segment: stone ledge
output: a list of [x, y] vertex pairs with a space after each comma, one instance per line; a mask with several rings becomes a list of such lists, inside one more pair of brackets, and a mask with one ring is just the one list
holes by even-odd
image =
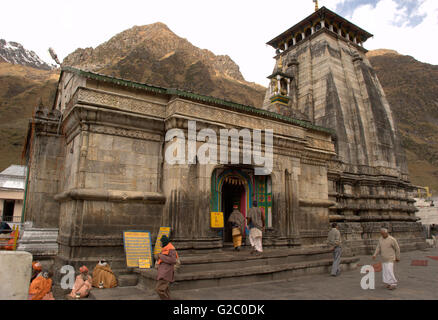
[[419, 218], [415, 217], [402, 215], [364, 215], [366, 214], [358, 215], [344, 215], [330, 214], [328, 219], [332, 222], [338, 221], [355, 222], [370, 222], [393, 221], [404, 221], [417, 222]]
[[115, 190], [93, 189], [73, 189], [61, 193], [55, 196], [55, 200], [60, 202], [72, 200], [86, 200], [118, 202], [136, 201], [153, 204], [165, 204], [166, 198], [163, 194], [159, 193], [151, 192], [131, 191]]
[[[334, 261], [331, 259], [324, 259], [320, 260], [308, 262], [303, 262], [275, 265], [266, 265], [227, 270], [216, 270], [197, 272], [182, 274], [175, 273], [175, 281], [182, 281], [199, 280], [221, 278], [226, 278], [244, 276], [274, 273], [291, 270], [304, 269], [312, 268], [331, 265]], [[156, 279], [157, 269], [150, 269], [144, 270], [136, 269], [135, 272], [140, 273], [143, 278]], [[350, 264], [359, 262], [359, 258], [352, 257], [352, 258], [341, 258], [341, 264]]]
[[207, 256], [209, 255], [192, 255], [182, 256], [181, 259], [182, 264], [197, 264], [225, 262], [237, 261], [256, 260], [260, 260], [272, 258], [286, 257], [290, 256], [309, 255], [323, 254], [332, 252], [330, 248], [324, 247], [320, 247], [316, 248], [300, 248], [284, 249], [273, 251], [268, 251], [264, 252], [262, 256], [246, 255], [236, 255], [228, 253], [218, 254]]
[[328, 200], [312, 199], [300, 199], [299, 201], [299, 205], [302, 207], [317, 207], [328, 208], [336, 205], [336, 202]]

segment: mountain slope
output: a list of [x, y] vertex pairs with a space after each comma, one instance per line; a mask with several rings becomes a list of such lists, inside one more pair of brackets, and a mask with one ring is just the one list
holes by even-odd
[[150, 24], [152, 25], [136, 26], [120, 33], [96, 48], [78, 49], [63, 60], [63, 64], [118, 77], [126, 78], [136, 81], [165, 87], [178, 88], [254, 106], [261, 105], [265, 92], [265, 88], [259, 85], [245, 81], [237, 65], [226, 55], [216, 56], [210, 51], [197, 48], [185, 39], [179, 37], [175, 34], [165, 25], [161, 23]]
[[16, 65], [4, 62], [0, 62], [0, 171], [12, 164], [21, 164], [21, 154], [26, 133], [28, 120], [32, 115], [34, 108], [41, 102], [46, 106], [51, 106], [56, 88], [56, 84], [59, 77], [58, 71], [54, 70], [42, 70], [30, 67], [20, 65]]
[[374, 50], [367, 54], [378, 76], [390, 104], [401, 134], [402, 143], [407, 155], [411, 182], [418, 185], [430, 186], [434, 191], [438, 191], [438, 66], [422, 63], [409, 56], [401, 55], [394, 51], [388, 50]]

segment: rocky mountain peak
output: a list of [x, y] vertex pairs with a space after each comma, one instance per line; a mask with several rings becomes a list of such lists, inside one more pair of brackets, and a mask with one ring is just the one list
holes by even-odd
[[20, 65], [27, 66], [42, 70], [51, 70], [55, 68], [55, 66], [49, 64], [44, 61], [33, 51], [28, 50], [23, 47], [20, 43], [10, 41], [10, 42], [0, 38], [0, 61]]
[[63, 65], [68, 65], [91, 71], [102, 72], [112, 69], [111, 75], [121, 75], [117, 72], [114, 72], [114, 66], [119, 65], [123, 65], [124, 70], [129, 69], [129, 64], [137, 64], [131, 68], [137, 70], [130, 75], [139, 75], [131, 80], [142, 81], [152, 81], [144, 74], [140, 75], [138, 71], [140, 65], [154, 61], [157, 65], [162, 64], [177, 63], [182, 59], [187, 68], [200, 63], [205, 66], [211, 76], [222, 77], [236, 81], [245, 81], [241, 73], [237, 64], [227, 55], [216, 55], [209, 50], [197, 48], [186, 39], [180, 37], [170, 30], [166, 24], [159, 22], [142, 26], [135, 26], [116, 35], [104, 43], [95, 48], [78, 49], [64, 59]]

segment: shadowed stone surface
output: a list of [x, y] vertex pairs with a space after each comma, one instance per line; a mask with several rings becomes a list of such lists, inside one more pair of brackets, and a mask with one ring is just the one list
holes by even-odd
[[[359, 284], [363, 276], [360, 272], [360, 268], [351, 271], [343, 272], [339, 277], [332, 277], [328, 274], [304, 276], [287, 280], [246, 284], [237, 284], [233, 286], [222, 287], [190, 290], [183, 290], [171, 291], [173, 298], [179, 300], [316, 300], [434, 300], [438, 299], [436, 272], [438, 266], [438, 262], [430, 259], [427, 267], [410, 266], [413, 259], [425, 259], [429, 255], [438, 255], [437, 249], [424, 250], [402, 253], [402, 261], [395, 266], [395, 275], [399, 282], [398, 288], [392, 292], [383, 287], [381, 271], [375, 274], [375, 290], [363, 290]], [[138, 287], [133, 288], [119, 288], [99, 291], [92, 289], [93, 296], [99, 300], [133, 299], [158, 300], [158, 296], [150, 290], [145, 291]], [[363, 265], [376, 263], [368, 256], [361, 256], [359, 262]]]
[[32, 264], [32, 256], [29, 252], [6, 251], [0, 251], [0, 300], [28, 300], [29, 285], [31, 276]]

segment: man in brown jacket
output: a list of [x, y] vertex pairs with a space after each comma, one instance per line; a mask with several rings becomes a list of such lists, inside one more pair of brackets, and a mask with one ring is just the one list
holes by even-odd
[[160, 238], [162, 245], [162, 249], [160, 255], [159, 253], [157, 259], [158, 257], [157, 266], [158, 264], [156, 291], [159, 296], [161, 300], [170, 300], [170, 293], [169, 289], [170, 283], [174, 283], [174, 267], [177, 262], [178, 255], [174, 246], [170, 243], [170, 239], [164, 235]]
[[388, 230], [382, 227], [381, 232], [382, 237], [380, 238], [374, 254], [372, 259], [376, 259], [376, 256], [380, 254], [383, 260], [382, 265], [382, 273], [383, 281], [388, 289], [393, 290], [397, 287], [397, 280], [395, 277], [393, 269], [394, 267], [394, 261], [399, 263], [400, 259], [400, 249], [397, 240], [388, 234]]

